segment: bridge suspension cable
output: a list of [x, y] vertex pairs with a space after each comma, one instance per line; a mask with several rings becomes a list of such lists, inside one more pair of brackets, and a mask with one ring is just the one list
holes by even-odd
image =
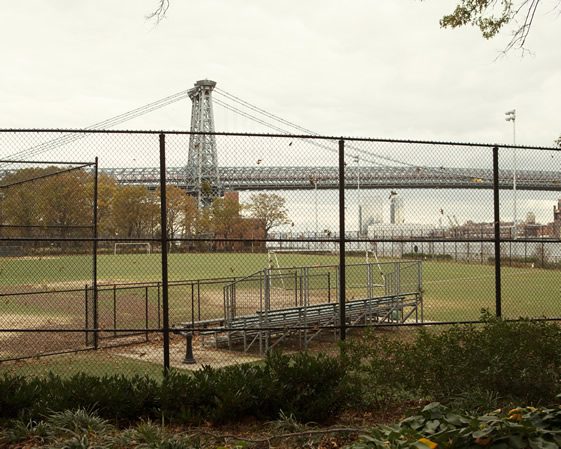
[[[156, 101], [91, 125], [84, 128], [85, 130], [104, 129], [112, 127], [169, 105], [186, 98], [188, 90], [185, 90]], [[87, 133], [79, 132], [74, 133], [69, 133], [7, 156], [3, 157], [6, 160], [11, 160], [29, 158], [42, 154], [53, 149], [86, 137]]]
[[[222, 89], [217, 88], [213, 90], [220, 96], [234, 104], [216, 98], [212, 100], [218, 105], [228, 110], [285, 135], [295, 134], [294, 129], [298, 133], [313, 136], [320, 136], [320, 134], [292, 122], [265, 110]], [[144, 115], [184, 99], [188, 97], [189, 88], [134, 109], [86, 127], [82, 130], [107, 129]], [[82, 131], [69, 133], [4, 157], [4, 160], [28, 159], [56, 148], [86, 137], [87, 133]], [[360, 148], [348, 142], [346, 147], [356, 154], [347, 155], [356, 159], [360, 153], [360, 160], [382, 167], [393, 167], [397, 164], [402, 166], [413, 167], [418, 170], [423, 169], [433, 172], [434, 168], [421, 166], [409, 163], [387, 156], [382, 156]], [[337, 154], [337, 149], [319, 141], [304, 139], [308, 142], [318, 147]], [[266, 118], [257, 117], [254, 113], [262, 115]], [[241, 108], [248, 108], [252, 113], [245, 111]], [[442, 178], [443, 172], [439, 171], [438, 175]], [[4, 167], [8, 162], [4, 162], [0, 167]], [[292, 128], [292, 131], [286, 129], [286, 127]]]
[[[406, 162], [391, 157], [379, 155], [358, 147], [351, 143], [347, 143], [345, 147], [355, 153], [347, 155], [354, 159], [360, 156], [360, 160], [382, 167], [395, 168], [396, 165], [405, 167], [414, 168], [416, 173], [423, 171], [441, 179], [451, 177], [445, 167], [434, 168]], [[245, 107], [272, 120], [295, 129], [301, 133], [313, 136], [320, 136], [320, 134], [289, 121], [215, 86], [214, 92], [215, 92], [241, 107]], [[283, 134], [292, 134], [293, 132], [255, 116], [236, 107], [219, 100], [214, 97], [213, 101], [219, 105], [233, 112], [243, 116]], [[306, 139], [307, 142], [331, 152], [337, 153], [338, 149], [329, 146], [315, 141]], [[385, 161], [386, 163], [371, 159], [373, 158]], [[473, 178], [470, 176], [465, 176], [467, 180]]]
[[319, 134], [315, 132], [303, 127], [293, 123], [283, 118], [271, 113], [248, 102], [220, 88], [216, 87], [215, 90], [219, 95], [222, 95], [233, 101], [242, 105], [254, 111], [262, 114], [270, 118], [278, 121], [297, 130], [306, 134], [314, 135], [319, 136]]
[[[230, 104], [226, 103], [221, 100], [214, 98], [213, 103], [218, 105], [230, 111], [263, 125], [280, 133], [289, 136], [291, 135], [291, 132], [287, 130], [253, 115], [238, 108]], [[313, 140], [301, 139], [311, 144], [320, 148], [333, 152], [337, 153], [338, 150], [331, 147], [325, 144]], [[376, 165], [381, 166], [387, 166], [387, 165], [373, 160], [363, 159]], [[320, 135], [315, 133], [311, 135]]]
[[[320, 134], [296, 124], [256, 106], [222, 89], [215, 87], [214, 91], [228, 99], [255, 112], [259, 113], [290, 127], [295, 128], [298, 132], [314, 136], [320, 136]], [[357, 147], [351, 144], [347, 144], [348, 148], [367, 157], [361, 157], [361, 160], [380, 166], [389, 166], [389, 165], [371, 159], [372, 157], [396, 164], [412, 167], [417, 167], [417, 165], [409, 163], [385, 156], [381, 156]], [[232, 106], [225, 106], [225, 103], [214, 98], [214, 102], [232, 111], [259, 123], [285, 134], [291, 134], [292, 132], [263, 120]], [[327, 145], [323, 145], [313, 141], [308, 141], [313, 144], [329, 151], [337, 153], [338, 150]], [[357, 157], [357, 155], [349, 155], [352, 157]]]

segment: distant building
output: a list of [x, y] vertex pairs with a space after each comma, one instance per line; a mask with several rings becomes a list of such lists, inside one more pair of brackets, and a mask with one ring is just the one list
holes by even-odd
[[393, 192], [390, 195], [390, 224], [399, 224], [404, 223], [404, 209], [403, 198], [399, 197], [397, 193]]
[[378, 196], [373, 196], [375, 197], [370, 198], [367, 203], [362, 206], [362, 232], [365, 233], [367, 232], [369, 226], [376, 224], [383, 223], [383, 203], [382, 198]]
[[385, 224], [381, 223], [368, 226], [368, 239], [408, 239], [418, 237], [442, 236], [446, 234], [447, 228], [439, 227], [432, 224], [407, 223], [391, 224]]

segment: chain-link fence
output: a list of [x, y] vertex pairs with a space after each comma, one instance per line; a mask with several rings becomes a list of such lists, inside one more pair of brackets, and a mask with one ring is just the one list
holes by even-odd
[[196, 369], [206, 364], [215, 366], [259, 360], [271, 349], [333, 351], [338, 340], [361, 333], [365, 327], [391, 328], [479, 321], [483, 309], [506, 318], [561, 319], [558, 284], [561, 267], [561, 156], [555, 148], [543, 148], [311, 136], [172, 132], [1, 130], [0, 147], [5, 155], [0, 167], [0, 370], [33, 373], [56, 372], [143, 373], [161, 374], [163, 367]]

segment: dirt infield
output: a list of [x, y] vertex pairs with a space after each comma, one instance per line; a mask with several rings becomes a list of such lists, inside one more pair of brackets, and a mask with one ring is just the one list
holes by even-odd
[[[206, 347], [202, 347], [196, 338], [193, 347], [193, 352], [196, 363], [192, 364], [184, 364], [186, 349], [185, 340], [182, 338], [173, 338], [170, 344], [170, 365], [175, 368], [189, 370], [197, 370], [206, 365], [216, 368], [242, 363], [253, 362], [262, 360], [262, 357], [254, 354], [244, 354], [243, 352], [223, 350]], [[153, 363], [161, 366], [163, 362], [163, 352], [162, 343], [159, 338], [157, 341], [120, 348], [107, 350], [113, 355]]]

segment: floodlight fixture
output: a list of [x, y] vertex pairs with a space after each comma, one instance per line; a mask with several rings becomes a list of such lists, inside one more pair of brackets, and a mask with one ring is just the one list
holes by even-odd
[[516, 119], [516, 110], [515, 109], [505, 112], [505, 120], [508, 121], [513, 121], [513, 123]]
[[[516, 240], [517, 236], [517, 191], [516, 193], [517, 185], [517, 160], [516, 147], [514, 147], [513, 150], [513, 236]], [[516, 145], [516, 109], [512, 109], [512, 110], [505, 112], [505, 121], [511, 121], [513, 126], [513, 145]]]

